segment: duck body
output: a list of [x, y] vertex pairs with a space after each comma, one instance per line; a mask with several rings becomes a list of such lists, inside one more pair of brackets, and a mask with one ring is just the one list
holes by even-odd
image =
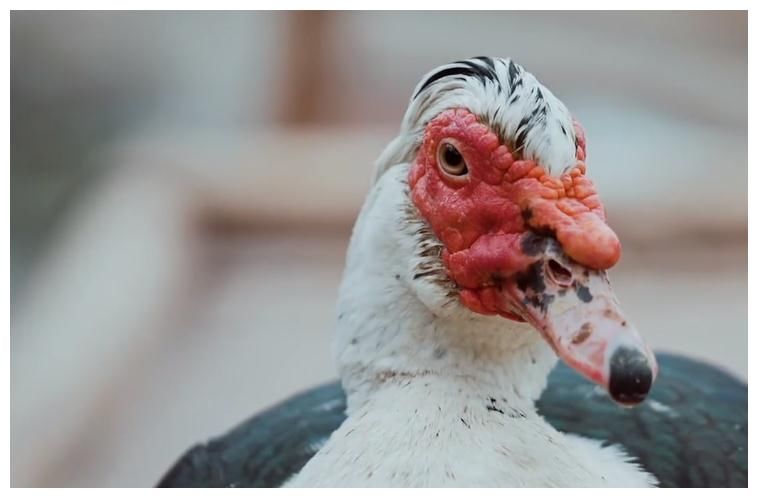
[[331, 436], [326, 444], [287, 485], [310, 487], [388, 487], [548, 487], [650, 486], [657, 482], [616, 446], [602, 447], [599, 442], [561, 433], [545, 421], [531, 402], [512, 398], [464, 379], [443, 381], [430, 375], [392, 381], [361, 408], [354, 411]]
[[[620, 447], [643, 469], [654, 476], [660, 487], [747, 487], [747, 385], [717, 367], [677, 355], [657, 353], [661, 372], [647, 402], [633, 409], [619, 407], [593, 385], [562, 364], [558, 364], [549, 377], [547, 388], [536, 404], [538, 414], [557, 431], [600, 444]], [[333, 382], [301, 393], [245, 421], [227, 433], [188, 450], [161, 479], [159, 487], [282, 487], [295, 476], [345, 421], [346, 397], [340, 382]]]

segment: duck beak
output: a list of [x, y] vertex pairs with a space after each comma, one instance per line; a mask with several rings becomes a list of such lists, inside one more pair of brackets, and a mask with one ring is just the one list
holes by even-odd
[[538, 259], [523, 273], [503, 285], [500, 293], [505, 310], [516, 313], [536, 328], [563, 361], [587, 378], [605, 388], [616, 402], [625, 405], [634, 405], [644, 400], [657, 374], [658, 366], [652, 351], [643, 341], [635, 327], [625, 318], [605, 271], [591, 269], [569, 259], [554, 242], [546, 248], [543, 258]]

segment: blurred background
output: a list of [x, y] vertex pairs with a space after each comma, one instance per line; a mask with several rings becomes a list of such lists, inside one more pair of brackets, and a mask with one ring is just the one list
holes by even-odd
[[11, 13], [11, 480], [12, 486], [151, 486], [190, 445], [221, 433], [257, 411], [303, 389], [336, 377], [330, 346], [334, 304], [351, 226], [369, 186], [375, 158], [396, 132], [413, 87], [424, 73], [440, 64], [475, 55], [513, 56], [563, 100], [584, 125], [588, 136], [588, 166], [624, 245], [623, 261], [610, 273], [624, 308], [655, 348], [706, 359], [746, 379], [747, 365], [747, 14], [738, 12], [414, 13], [153, 13], [15, 12]]

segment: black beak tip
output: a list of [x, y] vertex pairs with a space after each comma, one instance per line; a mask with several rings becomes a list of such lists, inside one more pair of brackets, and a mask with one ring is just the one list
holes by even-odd
[[610, 363], [609, 393], [616, 402], [626, 405], [634, 405], [643, 401], [651, 389], [653, 378], [653, 373], [650, 365], [645, 355], [638, 350], [622, 347], [613, 353]]

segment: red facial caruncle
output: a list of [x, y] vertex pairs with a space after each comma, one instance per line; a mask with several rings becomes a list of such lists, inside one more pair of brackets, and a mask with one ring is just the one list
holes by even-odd
[[[553, 234], [569, 257], [592, 269], [608, 269], [620, 258], [620, 241], [605, 221], [605, 214], [593, 184], [585, 175], [583, 133], [578, 126], [577, 164], [557, 178], [551, 176], [535, 161], [516, 158], [506, 145], [501, 143], [497, 135], [466, 109], [453, 109], [442, 113], [427, 125], [424, 142], [410, 173], [409, 181], [415, 205], [430, 224], [445, 246], [444, 259], [451, 276], [463, 289], [463, 302], [477, 312], [497, 312], [471, 293], [492, 284], [492, 277], [506, 277], [525, 270], [534, 259], [522, 251], [523, 239], [529, 230]], [[439, 166], [438, 149], [442, 141], [454, 144], [466, 161], [468, 173], [458, 178], [447, 174]]]
[[[444, 246], [442, 257], [449, 276], [459, 286], [462, 305], [479, 314], [497, 314], [510, 319], [528, 321], [539, 331], [563, 359], [589, 378], [607, 387], [618, 402], [636, 403], [646, 395], [656, 371], [654, 357], [622, 315], [604, 272], [619, 260], [621, 248], [618, 238], [606, 223], [605, 214], [594, 185], [586, 176], [584, 133], [575, 122], [576, 145], [575, 162], [553, 176], [536, 160], [523, 158], [475, 115], [461, 108], [443, 111], [426, 125], [423, 142], [408, 175], [412, 201]], [[634, 368], [618, 367], [620, 360], [626, 365], [633, 359]]]

